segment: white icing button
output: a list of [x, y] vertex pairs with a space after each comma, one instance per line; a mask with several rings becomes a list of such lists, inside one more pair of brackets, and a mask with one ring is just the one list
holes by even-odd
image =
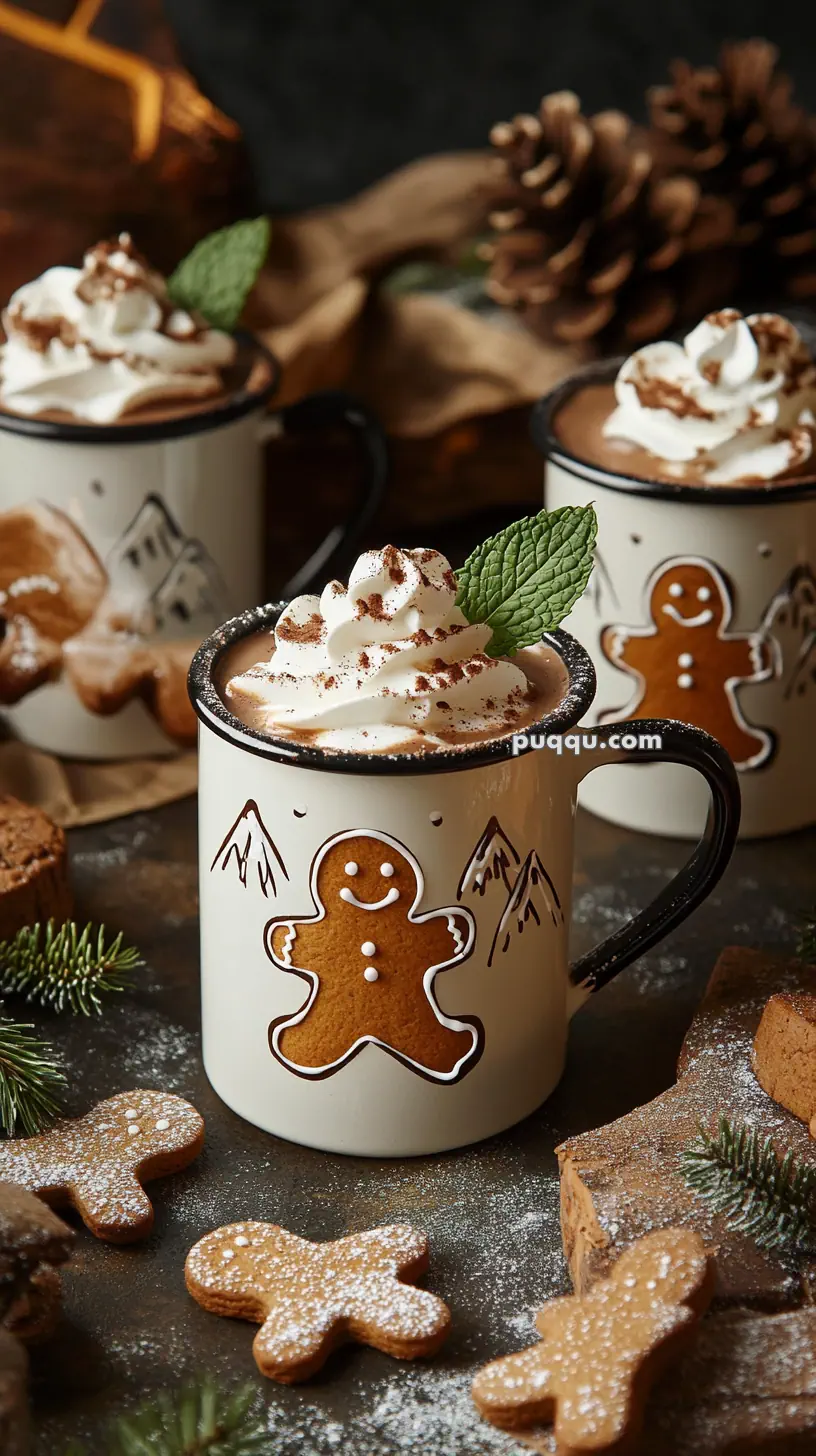
[[234, 1252], [232, 1249], [227, 1248], [222, 1251], [222, 1257], [226, 1260], [230, 1260], [235, 1257]]
[[245, 1247], [249, 1246], [249, 1240], [246, 1236], [240, 1235], [235, 1238], [234, 1241], [237, 1247]]
[[135, 1123], [130, 1123], [127, 1130], [129, 1136], [138, 1135], [141, 1131], [140, 1127]]
[[138, 1113], [135, 1109], [130, 1109], [125, 1111], [124, 1116], [127, 1121], [132, 1121], [138, 1117]]
[[378, 980], [379, 976], [378, 970], [372, 966], [367, 966], [364, 971], [364, 977], [367, 982], [372, 983]]
[[701, 601], [708, 601], [711, 596], [711, 588], [704, 586], [697, 589], [697, 598]]
[[363, 942], [360, 948], [363, 955], [367, 957], [373, 957], [377, 952], [376, 944], [368, 939], [367, 941]]
[[692, 654], [686, 652], [679, 655], [677, 661], [680, 668], [689, 668], [693, 666], [694, 662]]
[[157, 1131], [165, 1131], [169, 1129], [170, 1123], [168, 1119], [164, 1118], [157, 1121], [155, 1125]]
[[688, 689], [692, 687], [694, 681], [692, 675], [688, 673], [681, 673], [677, 679], [677, 686], [683, 689]]
[[393, 876], [394, 872], [394, 866], [388, 862], [384, 862], [380, 867], [380, 871], [382, 876], [387, 878]]
[[346, 863], [344, 869], [347, 876], [355, 876], [358, 872], [358, 866], [356, 862], [351, 861]]
[[677, 582], [673, 582], [669, 585], [668, 594], [672, 597], [677, 598], [683, 595], [684, 590], [681, 584]]

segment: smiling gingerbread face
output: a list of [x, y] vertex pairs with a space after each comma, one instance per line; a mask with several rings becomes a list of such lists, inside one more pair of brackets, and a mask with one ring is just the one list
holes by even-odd
[[361, 835], [335, 842], [327, 850], [317, 868], [317, 891], [326, 906], [341, 904], [372, 912], [380, 911], [398, 903], [404, 915], [409, 911], [417, 898], [418, 888], [416, 873], [407, 859], [394, 847], [380, 839]]
[[689, 561], [679, 561], [673, 563], [658, 576], [653, 586], [650, 599], [650, 613], [658, 630], [668, 629], [673, 625], [683, 629], [706, 628], [716, 632], [727, 624], [730, 613], [722, 583], [705, 564]]

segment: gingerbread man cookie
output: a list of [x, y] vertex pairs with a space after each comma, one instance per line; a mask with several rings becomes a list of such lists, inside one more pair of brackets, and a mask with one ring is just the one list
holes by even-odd
[[370, 1043], [380, 1047], [424, 1078], [454, 1083], [473, 1067], [483, 1047], [483, 1026], [476, 1017], [451, 1018], [438, 1007], [434, 985], [437, 973], [463, 962], [472, 953], [476, 925], [470, 912], [458, 906], [418, 913], [424, 885], [421, 868], [411, 853], [391, 836], [356, 830], [334, 836], [320, 847], [311, 866], [310, 887], [317, 913], [300, 919], [271, 919], [265, 930], [266, 953], [278, 968], [299, 975], [310, 983], [309, 999], [297, 1013], [274, 1020], [269, 1028], [270, 1050], [290, 1070], [307, 1078], [333, 1075]]
[[55, 1207], [73, 1206], [94, 1235], [109, 1242], [126, 1243], [146, 1237], [152, 1229], [155, 1214], [141, 1183], [185, 1168], [201, 1151], [205, 1124], [195, 1108], [183, 1099], [163, 1092], [139, 1090], [120, 1093], [102, 1102], [81, 1118], [59, 1120], [47, 1131], [31, 1138], [0, 1142], [0, 1179], [25, 1187]]
[[646, 584], [646, 605], [652, 623], [647, 627], [608, 626], [601, 633], [601, 647], [608, 660], [638, 679], [634, 698], [622, 708], [602, 714], [601, 722], [614, 723], [636, 718], [662, 717], [688, 722], [707, 730], [726, 748], [738, 769], [756, 768], [768, 760], [775, 744], [771, 733], [746, 723], [735, 694], [739, 684], [761, 682], [774, 674], [771, 648], [761, 634], [735, 634], [727, 632], [732, 614], [732, 600], [726, 580], [715, 565], [699, 557], [679, 557], [661, 564]]
[[200, 1240], [189, 1253], [185, 1268], [186, 1285], [194, 1300], [213, 1313], [262, 1323], [253, 1343], [253, 1354], [261, 1374], [286, 1384], [305, 1380], [322, 1366], [333, 1348], [354, 1340], [404, 1360], [435, 1353], [448, 1333], [451, 1313], [439, 1297], [411, 1286], [428, 1268], [428, 1241], [424, 1234], [404, 1225], [382, 1227], [322, 1244], [300, 1238], [275, 1225], [259, 1222], [243, 1222], [217, 1229]]
[[684, 1346], [714, 1292], [714, 1268], [696, 1231], [671, 1227], [641, 1238], [620, 1257], [608, 1278], [597, 1283], [587, 1295], [552, 1299], [535, 1317], [542, 1341], [521, 1353], [492, 1361], [476, 1375], [472, 1395], [481, 1413], [495, 1425], [511, 1430], [553, 1422], [558, 1453], [623, 1452], [637, 1436], [649, 1387], [668, 1359]]

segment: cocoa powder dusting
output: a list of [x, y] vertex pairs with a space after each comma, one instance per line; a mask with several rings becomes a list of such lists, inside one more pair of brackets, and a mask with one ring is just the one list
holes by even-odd
[[405, 572], [401, 564], [400, 554], [395, 547], [388, 545], [383, 549], [382, 556], [383, 563], [388, 572], [391, 581], [398, 585], [404, 584], [405, 578]]
[[382, 594], [373, 592], [368, 598], [357, 598], [357, 615], [359, 619], [368, 616], [377, 621], [386, 621], [391, 620], [384, 608]]
[[276, 629], [276, 636], [284, 641], [302, 644], [309, 644], [318, 643], [323, 640], [325, 629], [325, 621], [319, 613], [314, 613], [303, 623], [298, 623], [289, 618], [285, 617], [279, 620]]
[[695, 418], [710, 420], [714, 418], [713, 413], [702, 406], [692, 397], [686, 394], [681, 386], [667, 380], [646, 376], [640, 364], [633, 383], [641, 405], [647, 409], [665, 409], [680, 418]]

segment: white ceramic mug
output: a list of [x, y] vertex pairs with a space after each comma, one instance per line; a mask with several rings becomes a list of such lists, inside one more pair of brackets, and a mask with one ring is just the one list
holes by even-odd
[[[19, 563], [3, 558], [3, 526], [8, 536], [22, 513], [36, 516], [30, 530], [53, 536], [70, 569], [72, 555], [97, 564], [98, 578], [128, 605], [129, 615], [144, 622], [135, 643], [150, 652], [178, 648], [176, 701], [188, 715], [182, 729], [194, 742], [195, 726], [187, 701], [185, 680], [192, 649], [226, 617], [264, 599], [265, 489], [263, 443], [274, 434], [326, 429], [342, 423], [356, 434], [364, 461], [360, 498], [347, 520], [331, 528], [321, 545], [281, 592], [287, 598], [343, 568], [381, 498], [386, 478], [386, 448], [381, 430], [362, 407], [342, 392], [316, 394], [271, 416], [265, 410], [279, 377], [275, 362], [261, 350], [269, 365], [263, 388], [238, 392], [209, 409], [154, 423], [134, 421], [104, 426], [31, 419], [0, 413], [0, 564], [12, 578]], [[15, 734], [36, 747], [70, 758], [111, 759], [176, 751], [169, 724], [137, 694], [117, 710], [87, 711], [65, 673], [36, 687], [3, 713]], [[15, 607], [0, 591], [0, 613]], [[56, 628], [60, 647], [70, 632]]]
[[[532, 436], [546, 458], [545, 501], [548, 509], [592, 502], [598, 515], [598, 549], [593, 577], [566, 622], [593, 657], [599, 687], [587, 723], [611, 730], [638, 714], [667, 716], [708, 728], [729, 749], [740, 776], [744, 838], [790, 831], [816, 822], [816, 777], [812, 756], [816, 716], [816, 480], [784, 485], [684, 486], [635, 478], [598, 467], [576, 457], [560, 443], [551, 423], [566, 399], [583, 384], [613, 381], [620, 360], [593, 366], [567, 381], [534, 408]], [[665, 835], [696, 836], [706, 816], [706, 796], [696, 775], [671, 763], [597, 776], [581, 788], [581, 805], [614, 823]]]
[[[226, 624], [199, 649], [190, 671], [190, 695], [200, 722], [199, 818], [203, 1057], [210, 1083], [233, 1110], [271, 1133], [329, 1151], [375, 1156], [427, 1154], [481, 1140], [519, 1121], [546, 1100], [562, 1074], [569, 1018], [585, 999], [680, 923], [710, 891], [728, 862], [739, 825], [739, 792], [733, 767], [721, 747], [698, 729], [644, 722], [643, 731], [663, 736], [661, 751], [556, 752], [558, 742], [589, 710], [594, 689], [593, 667], [585, 651], [563, 631], [548, 637], [567, 667], [571, 684], [562, 704], [530, 733], [550, 737], [552, 748], [532, 749], [505, 739], [438, 756], [339, 754], [268, 738], [242, 725], [223, 705], [212, 680], [223, 653], [250, 632], [272, 628], [280, 607], [266, 607]], [[576, 787], [597, 765], [656, 757], [696, 767], [712, 790], [712, 811], [706, 832], [689, 862], [646, 910], [570, 968], [568, 962]], [[390, 1043], [382, 1037], [395, 997], [408, 999]]]

